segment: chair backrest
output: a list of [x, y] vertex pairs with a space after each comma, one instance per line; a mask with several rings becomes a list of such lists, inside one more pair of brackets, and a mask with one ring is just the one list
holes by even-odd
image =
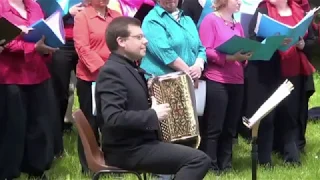
[[86, 159], [88, 166], [89, 169], [93, 172], [97, 172], [106, 168], [103, 153], [99, 147], [92, 129], [85, 116], [81, 110], [77, 110], [77, 111], [73, 113], [74, 121], [75, 125], [77, 129], [83, 146]]

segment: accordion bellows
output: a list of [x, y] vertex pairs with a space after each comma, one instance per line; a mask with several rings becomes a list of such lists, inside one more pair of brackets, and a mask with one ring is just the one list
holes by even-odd
[[151, 82], [149, 88], [150, 96], [154, 96], [159, 104], [168, 103], [171, 108], [171, 112], [168, 118], [162, 121], [159, 121], [161, 130], [160, 135], [163, 141], [175, 143], [175, 142], [184, 141], [191, 139], [197, 138], [199, 135], [199, 131], [198, 118], [195, 105], [196, 106], [194, 90], [193, 84], [191, 78], [186, 74], [182, 72], [174, 72], [162, 76], [158, 76], [150, 79]]

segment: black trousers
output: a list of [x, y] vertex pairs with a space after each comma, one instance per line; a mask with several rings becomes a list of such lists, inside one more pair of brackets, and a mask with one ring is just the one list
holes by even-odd
[[[98, 144], [100, 144], [99, 141], [99, 135], [98, 126], [96, 121], [96, 117], [92, 115], [92, 97], [91, 86], [92, 82], [85, 81], [81, 79], [77, 78], [77, 83], [76, 85], [78, 98], [80, 106], [80, 108], [84, 114], [93, 130], [94, 133], [96, 137]], [[88, 166], [87, 163], [84, 152], [83, 145], [82, 145], [80, 137], [78, 137], [78, 152], [80, 163], [84, 172], [89, 172]]]
[[[274, 150], [281, 153], [285, 162], [299, 162], [299, 151], [296, 143], [298, 127], [298, 123], [301, 110], [300, 103], [300, 93], [302, 93], [301, 88], [300, 77], [288, 78], [294, 85], [294, 89], [289, 96], [285, 99], [270, 113], [260, 122], [258, 137], [258, 158], [260, 164], [272, 164], [272, 159], [271, 157], [273, 149]], [[271, 96], [284, 80], [276, 79], [267, 82], [259, 81], [251, 76], [251, 83], [248, 83], [247, 93], [248, 93], [247, 99], [247, 103], [248, 107], [246, 112], [248, 117], [251, 117], [258, 108]]]
[[301, 107], [301, 111], [299, 125], [299, 129], [297, 133], [299, 134], [297, 140], [297, 144], [301, 152], [304, 152], [304, 150], [306, 143], [306, 139], [305, 134], [306, 134], [308, 118], [309, 102], [310, 97], [314, 94], [315, 90], [314, 83], [313, 75], [308, 75], [310, 76], [305, 77], [302, 83], [305, 87], [304, 88], [306, 92], [306, 96], [301, 98], [302, 102], [300, 102]]
[[69, 98], [69, 88], [70, 78], [71, 72], [76, 70], [76, 65], [78, 61], [78, 56], [76, 50], [75, 50], [73, 41], [67, 41], [66, 44], [53, 54], [52, 61], [50, 65], [50, 69], [51, 73], [56, 97], [59, 110], [60, 110], [60, 119], [62, 130], [61, 128], [62, 132], [65, 128], [71, 126], [64, 123], [64, 118], [67, 110]]
[[145, 172], [157, 174], [175, 174], [175, 180], [202, 180], [206, 175], [209, 169], [210, 165], [210, 158], [206, 154], [201, 151], [182, 145], [168, 143], [157, 141], [153, 141], [137, 147], [134, 151], [126, 151], [122, 149], [118, 151], [116, 149], [112, 152], [105, 152], [106, 160], [108, 164], [125, 169]]
[[274, 136], [274, 149], [282, 155], [285, 162], [293, 163], [300, 162], [299, 151], [300, 153], [299, 146], [296, 141], [300, 138], [301, 133], [300, 131], [304, 128], [301, 121], [301, 117], [305, 112], [305, 106], [307, 99], [305, 88], [305, 83], [306, 77], [302, 76], [298, 76], [294, 77], [287, 78], [294, 84], [294, 89], [291, 93], [279, 106], [276, 110], [275, 122], [274, 123], [275, 127]]
[[241, 113], [241, 108], [243, 100], [243, 85], [233, 84], [224, 84], [217, 82], [207, 80], [207, 86], [206, 105], [204, 114], [203, 118], [199, 123], [201, 133], [202, 137], [200, 148], [202, 150], [210, 156], [212, 160], [212, 170], [226, 170], [232, 168], [232, 141], [236, 134], [238, 123]]
[[0, 85], [0, 169], [0, 179], [19, 177], [20, 173], [23, 172], [33, 175], [40, 175], [46, 170], [50, 168], [52, 162], [54, 157], [54, 146], [56, 145], [55, 140], [54, 133], [59, 128], [58, 126], [53, 97], [53, 90], [49, 80], [36, 85]]

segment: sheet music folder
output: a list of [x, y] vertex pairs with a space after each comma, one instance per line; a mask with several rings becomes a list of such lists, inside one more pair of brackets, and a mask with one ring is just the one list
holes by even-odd
[[37, 0], [37, 2], [41, 7], [46, 16], [46, 17], [50, 16], [57, 11], [59, 11], [63, 13], [63, 16], [67, 14], [68, 14], [70, 8], [75, 5], [82, 2], [82, 0]]
[[288, 38], [292, 38], [292, 42], [288, 45], [279, 47], [279, 50], [284, 51], [288, 49], [299, 41], [299, 38], [304, 36], [308, 30], [309, 27], [313, 20], [313, 18], [315, 13], [320, 7], [316, 8], [315, 8], [307, 13], [302, 20], [301, 20], [294, 26], [290, 26], [276, 20], [272, 18], [265, 14], [259, 13], [261, 12], [258, 13], [256, 26], [254, 32], [258, 35], [256, 36], [264, 37], [264, 38], [276, 35], [276, 34], [280, 35], [284, 35]]
[[2, 17], [0, 19], [0, 28], [1, 26], [0, 35], [0, 40], [4, 39], [6, 40], [5, 44], [6, 44], [13, 40], [22, 33], [21, 29], [16, 26], [7, 20], [6, 18]]
[[264, 41], [260, 42], [246, 38], [241, 37], [236, 35], [231, 38], [216, 48], [217, 51], [227, 54], [232, 55], [242, 50], [243, 53], [252, 52], [253, 54], [251, 58], [248, 60], [263, 60], [265, 61], [270, 60], [275, 51], [280, 47], [285, 37], [286, 36], [272, 36], [265, 39]]
[[30, 27], [34, 29], [28, 32], [28, 34], [24, 35], [24, 40], [28, 42], [32, 42], [36, 43], [38, 41], [43, 37], [41, 36], [45, 36], [45, 44], [51, 47], [56, 48], [61, 46], [66, 43], [65, 42], [65, 37], [64, 26], [62, 20], [61, 12], [57, 11], [56, 12], [46, 19], [46, 20], [42, 19], [31, 25]]
[[253, 126], [257, 124], [275, 108], [279, 105], [279, 103], [285, 99], [291, 92], [294, 88], [292, 83], [290, 81], [286, 80], [285, 81], [285, 82], [279, 86], [279, 88], [264, 102], [252, 116], [253, 117], [249, 118], [243, 117], [243, 124], [249, 128], [251, 129]]
[[143, 3], [138, 10], [134, 16], [134, 18], [136, 18], [140, 20], [142, 23], [144, 19], [147, 14], [152, 10], [154, 6], [146, 3]]
[[204, 80], [199, 80], [199, 82], [197, 83], [199, 83], [197, 88], [195, 88], [195, 93], [196, 105], [197, 115], [199, 116], [203, 116], [206, 102], [206, 81]]

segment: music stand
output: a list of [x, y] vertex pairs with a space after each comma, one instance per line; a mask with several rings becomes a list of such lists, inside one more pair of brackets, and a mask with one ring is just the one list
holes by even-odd
[[[256, 180], [257, 178], [258, 159], [258, 145], [257, 143], [258, 133], [260, 122], [262, 120], [260, 120], [253, 125], [251, 129], [252, 138], [251, 145], [251, 151], [252, 167], [251, 165], [252, 173], [252, 180]], [[249, 120], [245, 117], [243, 117], [243, 122], [248, 128], [248, 122]]]
[[292, 83], [290, 81], [286, 80], [285, 80], [283, 84], [281, 84], [277, 90], [265, 101], [262, 105], [253, 115], [250, 119], [243, 117], [243, 124], [248, 128], [252, 130], [252, 143], [251, 141], [252, 147], [251, 155], [252, 159], [252, 180], [256, 180], [257, 178], [258, 150], [258, 146], [257, 142], [259, 126], [260, 125], [260, 121], [266, 116], [283, 100], [289, 95], [294, 88]]

